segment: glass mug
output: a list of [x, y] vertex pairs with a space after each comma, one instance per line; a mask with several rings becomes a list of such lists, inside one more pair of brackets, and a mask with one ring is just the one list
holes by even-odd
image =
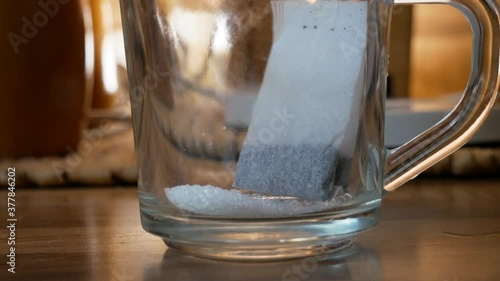
[[[499, 10], [494, 1], [465, 0], [447, 1], [398, 0], [394, 1], [249, 0], [121, 0], [139, 176], [139, 193], [142, 224], [147, 231], [161, 237], [169, 247], [202, 257], [226, 259], [277, 259], [294, 258], [333, 252], [349, 246], [358, 234], [374, 226], [378, 221], [382, 194], [395, 189], [463, 145], [484, 121], [495, 101], [499, 80]], [[474, 34], [473, 60], [470, 81], [460, 102], [442, 121], [403, 146], [390, 150], [384, 147], [384, 108], [388, 59], [388, 28], [394, 4], [418, 4], [423, 3], [451, 4], [461, 10], [469, 20]]]

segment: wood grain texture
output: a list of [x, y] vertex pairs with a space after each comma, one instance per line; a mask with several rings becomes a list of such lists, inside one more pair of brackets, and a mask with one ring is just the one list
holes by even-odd
[[[360, 236], [355, 247], [326, 261], [321, 261], [314, 267], [315, 262], [300, 260], [275, 263], [229, 263], [210, 261], [183, 256], [170, 250], [157, 238], [144, 232], [140, 226], [137, 193], [136, 189], [70, 189], [18, 190], [17, 275], [8, 274], [5, 263], [6, 243], [6, 229], [1, 227], [0, 264], [0, 280], [68, 280], [72, 281], [87, 280], [125, 281], [132, 280], [175, 280], [184, 281], [197, 280], [364, 280], [434, 280], [438, 281], [499, 280], [500, 271], [500, 180], [453, 181], [433, 180], [417, 180], [386, 196], [382, 211], [382, 219], [378, 226]], [[294, 268], [313, 269], [308, 272], [301, 270], [302, 276], [285, 274]], [[5, 214], [2, 210], [0, 220], [5, 222]]]

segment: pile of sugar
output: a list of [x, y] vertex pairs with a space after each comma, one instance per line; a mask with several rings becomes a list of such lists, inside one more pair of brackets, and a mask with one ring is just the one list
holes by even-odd
[[324, 202], [320, 201], [309, 201], [290, 198], [280, 198], [255, 194], [247, 194], [241, 193], [237, 190], [228, 190], [213, 186], [187, 185], [184, 185], [171, 188], [165, 188], [165, 192], [168, 199], [180, 209], [186, 211], [198, 214], [216, 216], [239, 217], [255, 218], [256, 217], [276, 217], [291, 216], [317, 212], [329, 209], [344, 203], [351, 197], [348, 194], [337, 197], [329, 201]]

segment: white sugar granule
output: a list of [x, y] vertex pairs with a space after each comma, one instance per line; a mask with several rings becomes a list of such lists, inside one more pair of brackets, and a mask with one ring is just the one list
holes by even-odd
[[237, 190], [228, 190], [213, 186], [187, 185], [183, 185], [170, 188], [165, 188], [165, 192], [168, 199], [179, 208], [183, 210], [198, 214], [215, 216], [238, 217], [276, 217], [291, 216], [322, 211], [339, 205], [345, 203], [351, 196], [347, 194], [326, 202], [318, 201], [311, 201], [299, 200], [291, 198], [281, 198], [270, 196], [266, 196], [255, 194], [244, 194]]

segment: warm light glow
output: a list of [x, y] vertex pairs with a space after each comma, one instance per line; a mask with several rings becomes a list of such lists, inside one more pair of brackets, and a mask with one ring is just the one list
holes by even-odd
[[[229, 64], [229, 57], [232, 47], [231, 36], [231, 32], [229, 24], [230, 19], [228, 15], [223, 13], [216, 13], [209, 11], [191, 10], [181, 7], [174, 7], [168, 16], [169, 29], [173, 38], [176, 54], [180, 62], [179, 69], [180, 74], [184, 79], [189, 80], [199, 79], [200, 73], [203, 73], [203, 81], [198, 81], [199, 85], [205, 85], [209, 87], [215, 87], [220, 92], [224, 92], [224, 88], [227, 68]], [[205, 69], [208, 61], [208, 69]]]
[[82, 5], [82, 11], [84, 20], [85, 28], [85, 70], [87, 78], [92, 77], [94, 70], [95, 66], [94, 62], [95, 58], [94, 34], [92, 26], [92, 13], [90, 7], [86, 5]]
[[[216, 14], [204, 11], [190, 11], [182, 8], [176, 7], [171, 12], [168, 17], [173, 30], [176, 43], [180, 40], [190, 49], [194, 49], [198, 47], [202, 47], [207, 50], [212, 39], [212, 47], [215, 51], [226, 52], [231, 48], [229, 28], [228, 25], [228, 16], [224, 14]], [[213, 39], [211, 38], [213, 34]]]
[[204, 67], [206, 58], [209, 56], [211, 39], [214, 31], [216, 22], [214, 14], [204, 11], [192, 11], [177, 7], [172, 10], [168, 16], [170, 27], [173, 32], [175, 48], [178, 56], [183, 59], [179, 60], [183, 63], [181, 69], [184, 77], [188, 79], [194, 78]]
[[105, 90], [107, 94], [115, 94], [118, 90], [119, 86], [118, 82], [117, 65], [115, 50], [115, 43], [113, 34], [106, 34], [104, 38], [102, 43], [101, 56], [102, 78]]
[[227, 15], [223, 14], [222, 15], [218, 15], [216, 18], [216, 28], [213, 40], [212, 48], [217, 52], [228, 52], [231, 47], [229, 30], [228, 23], [228, 19]]
[[168, 16], [170, 25], [172, 26], [172, 30], [175, 30], [177, 37], [190, 48], [201, 46], [205, 46], [210, 42], [210, 38], [215, 25], [215, 19], [213, 14], [205, 11], [192, 11], [179, 7], [175, 7]]
[[106, 1], [103, 1], [100, 6], [103, 17], [102, 18], [103, 27], [106, 32], [103, 39], [101, 47], [101, 60], [102, 78], [106, 94], [114, 95], [119, 89], [119, 85], [117, 71], [117, 65], [115, 49], [115, 45], [116, 43], [113, 34], [109, 31], [113, 29], [113, 11], [112, 7], [110, 3]]

